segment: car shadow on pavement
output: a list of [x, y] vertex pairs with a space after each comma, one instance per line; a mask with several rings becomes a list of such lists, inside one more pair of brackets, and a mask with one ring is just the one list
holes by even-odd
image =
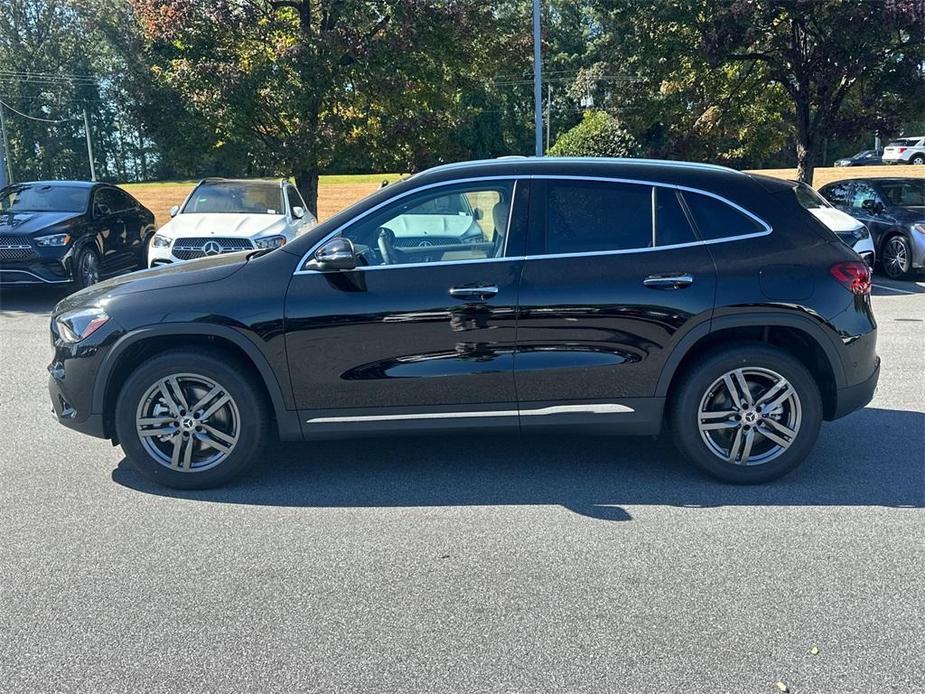
[[593, 437], [570, 434], [540, 437], [461, 436], [358, 439], [269, 446], [260, 463], [243, 478], [223, 488], [199, 491], [178, 491], [155, 485], [139, 474], [125, 458], [111, 474], [115, 483], [144, 493], [204, 502], [323, 508], [529, 505], [559, 505], [590, 518], [619, 521], [632, 519], [632, 506], [665, 505], [680, 507], [845, 505], [925, 508], [925, 417], [922, 413], [868, 408], [840, 421], [824, 425], [816, 449], [800, 468], [782, 480], [759, 486], [735, 486], [712, 480], [685, 463], [667, 438]]
[[50, 314], [55, 305], [62, 299], [77, 290], [71, 284], [65, 285], [12, 286], [0, 288], [0, 317], [11, 317], [18, 313], [45, 314]]

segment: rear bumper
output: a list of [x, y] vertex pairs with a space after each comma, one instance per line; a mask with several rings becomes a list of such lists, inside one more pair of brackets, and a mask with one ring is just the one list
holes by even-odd
[[878, 356], [872, 375], [863, 382], [838, 389], [836, 408], [831, 420], [838, 419], [867, 405], [873, 399], [878, 383], [881, 363]]

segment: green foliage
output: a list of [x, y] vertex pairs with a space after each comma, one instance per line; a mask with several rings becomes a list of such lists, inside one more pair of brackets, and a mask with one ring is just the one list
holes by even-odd
[[639, 156], [640, 150], [638, 143], [631, 133], [625, 129], [618, 119], [603, 111], [587, 111], [580, 123], [563, 134], [549, 150], [548, 155], [563, 157], [632, 157]]

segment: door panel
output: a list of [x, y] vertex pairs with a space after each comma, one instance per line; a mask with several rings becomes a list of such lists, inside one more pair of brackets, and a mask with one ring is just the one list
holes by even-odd
[[[515, 340], [517, 283], [523, 261], [495, 261], [303, 274], [294, 275], [286, 300], [287, 349], [297, 408], [327, 413], [339, 409], [447, 407], [503, 403], [516, 408], [512, 369]], [[497, 294], [453, 298], [450, 288], [497, 287]]]
[[[312, 271], [311, 267], [294, 275], [286, 299], [286, 345], [295, 400], [308, 436], [351, 426], [350, 430], [465, 425], [517, 427], [517, 413], [513, 374], [518, 286], [523, 265], [528, 185], [505, 180], [493, 180], [462, 185], [443, 184], [427, 190], [406, 193], [349, 226], [342, 234], [353, 242], [361, 267], [351, 271]], [[479, 201], [478, 213], [466, 202], [464, 211], [453, 208], [471, 199]]]
[[[534, 197], [547, 201], [545, 212], [531, 214], [530, 249], [524, 268], [520, 292], [515, 380], [521, 409], [592, 402], [606, 406], [630, 403], [638, 415], [658, 416], [661, 410], [636, 399], [653, 397], [660, 372], [674, 345], [689, 330], [712, 316], [716, 281], [714, 263], [707, 247], [698, 243], [686, 213], [674, 189], [623, 184], [562, 182], [550, 181], [534, 189]], [[546, 248], [562, 244], [554, 236], [566, 238], [570, 248], [580, 249], [583, 243], [594, 244], [591, 253], [546, 255]], [[631, 413], [603, 406], [592, 419], [625, 421]], [[521, 417], [521, 426], [551, 423], [554, 418]], [[609, 244], [613, 251], [600, 250]]]

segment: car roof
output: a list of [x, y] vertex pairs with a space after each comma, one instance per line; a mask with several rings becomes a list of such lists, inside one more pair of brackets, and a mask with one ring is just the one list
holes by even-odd
[[280, 186], [287, 182], [285, 178], [236, 178], [214, 177], [208, 177], [199, 181], [200, 184], [205, 183], [211, 183], [222, 182], [246, 184], [250, 183], [275, 184]]
[[43, 185], [78, 188], [91, 188], [98, 185], [102, 185], [101, 182], [97, 182], [77, 180], [39, 180], [37, 181], [20, 181], [9, 184], [10, 186], [27, 185]]
[[563, 176], [617, 178], [700, 188], [722, 187], [727, 188], [758, 183], [770, 191], [793, 187], [792, 183], [784, 180], [742, 172], [728, 167], [712, 164], [667, 160], [623, 158], [511, 157], [497, 159], [469, 161], [442, 165], [417, 173], [408, 180], [418, 184], [468, 178], [480, 178], [492, 176]]

